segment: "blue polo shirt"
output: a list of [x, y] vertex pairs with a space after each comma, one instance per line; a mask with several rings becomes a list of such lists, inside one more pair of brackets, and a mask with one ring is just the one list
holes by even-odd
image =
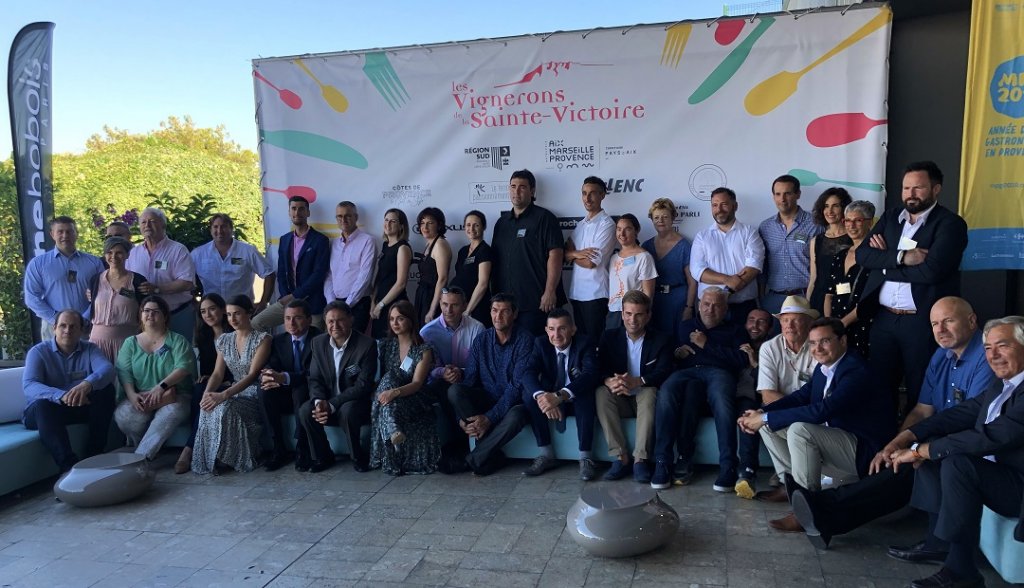
[[771, 291], [783, 292], [806, 289], [810, 274], [810, 253], [809, 244], [812, 238], [824, 232], [824, 227], [816, 224], [811, 214], [799, 207], [792, 226], [788, 231], [777, 214], [763, 221], [758, 228], [765, 247], [765, 261], [763, 271], [767, 289]]
[[961, 357], [957, 358], [951, 350], [939, 348], [933, 355], [927, 369], [919, 397], [919, 402], [934, 407], [937, 412], [950, 408], [963, 401], [981, 394], [996, 377], [986, 361], [982, 339], [982, 333], [979, 329], [972, 337]]

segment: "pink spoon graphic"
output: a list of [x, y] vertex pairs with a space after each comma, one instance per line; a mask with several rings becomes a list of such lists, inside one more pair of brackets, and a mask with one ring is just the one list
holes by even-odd
[[258, 79], [262, 81], [278, 92], [280, 99], [289, 107], [296, 110], [302, 107], [302, 98], [290, 90], [279, 88], [258, 72], [254, 70], [253, 75]]
[[301, 197], [311, 203], [315, 201], [317, 197], [317, 193], [313, 188], [306, 186], [289, 186], [284, 189], [278, 189], [263, 187], [263, 191], [283, 194], [287, 198], [289, 199], [295, 196]]
[[739, 35], [744, 27], [746, 20], [742, 18], [738, 19], [721, 21], [717, 23], [716, 30], [714, 34], [715, 41], [719, 44], [724, 46], [732, 43]]
[[806, 129], [806, 136], [809, 143], [817, 147], [834, 147], [850, 143], [864, 138], [873, 127], [888, 124], [886, 119], [872, 119], [861, 113], [838, 113], [820, 117], [810, 122]]

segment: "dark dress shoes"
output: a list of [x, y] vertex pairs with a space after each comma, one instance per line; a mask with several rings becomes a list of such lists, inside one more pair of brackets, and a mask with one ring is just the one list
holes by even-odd
[[828, 547], [831, 539], [831, 535], [821, 529], [821, 527], [817, 524], [812, 502], [811, 497], [807, 491], [801, 488], [796, 488], [790, 498], [794, 514], [798, 522], [803, 528], [809, 540], [815, 548], [825, 551]]
[[286, 453], [278, 453], [274, 452], [266, 461], [264, 465], [265, 471], [272, 472], [278, 470], [290, 461], [290, 456]]
[[956, 576], [947, 568], [943, 567], [935, 574], [929, 577], [915, 580], [910, 584], [911, 588], [984, 588], [984, 578], [980, 575], [970, 579], [962, 579]]
[[326, 470], [332, 467], [335, 463], [335, 459], [332, 455], [332, 457], [324, 459], [318, 460], [314, 460], [311, 464], [310, 468], [310, 472], [314, 473], [318, 473]]
[[923, 541], [911, 546], [890, 546], [887, 551], [888, 556], [904, 561], [911, 562], [922, 562], [941, 563], [945, 561], [948, 551], [928, 548], [925, 541]]
[[759, 492], [755, 495], [755, 499], [761, 501], [773, 503], [783, 503], [789, 501], [786, 489], [780, 486], [772, 489]]
[[356, 472], [363, 473], [369, 472], [370, 468], [368, 464], [362, 461], [358, 460], [353, 460], [353, 468]]

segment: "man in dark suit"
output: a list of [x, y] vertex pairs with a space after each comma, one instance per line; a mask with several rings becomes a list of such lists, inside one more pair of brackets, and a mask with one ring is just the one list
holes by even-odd
[[277, 258], [277, 284], [280, 297], [277, 301], [255, 316], [252, 322], [254, 328], [268, 332], [282, 324], [285, 306], [294, 299], [305, 299], [309, 305], [313, 324], [319, 327], [324, 325], [324, 309], [326, 302], [324, 294], [324, 284], [330, 265], [330, 239], [308, 224], [309, 202], [298, 196], [289, 198], [289, 215], [293, 226], [293, 230], [280, 237]]
[[609, 453], [614, 459], [611, 469], [603, 475], [604, 480], [617, 480], [629, 476], [631, 459], [621, 422], [622, 417], [636, 416], [636, 442], [633, 454], [632, 472], [635, 481], [646, 484], [651, 481], [650, 453], [653, 449], [655, 407], [657, 390], [673, 371], [673, 342], [667, 334], [646, 329], [651, 317], [650, 311], [651, 301], [642, 291], [633, 290], [625, 293], [622, 299], [622, 327], [604, 331], [598, 349], [600, 372], [603, 384], [595, 392], [598, 416], [609, 448]]
[[274, 336], [268, 365], [261, 373], [261, 399], [272, 431], [273, 453], [264, 466], [266, 471], [275, 471], [287, 463], [289, 459], [281, 417], [285, 414], [296, 414], [296, 467], [308, 466], [311, 460], [307, 436], [298, 433], [302, 431], [298, 421], [301, 405], [309, 399], [308, 384], [308, 375], [312, 354], [312, 339], [321, 334], [320, 330], [311, 326], [311, 316], [308, 303], [302, 299], [291, 300], [284, 312], [285, 333]]
[[550, 422], [554, 421], [560, 433], [565, 431], [565, 417], [575, 414], [580, 455], [579, 476], [584, 482], [595, 478], [595, 466], [591, 452], [596, 416], [594, 392], [598, 373], [596, 349], [587, 337], [575, 337], [576, 327], [572, 317], [564, 308], [558, 307], [547, 313], [545, 335], [535, 338], [532, 353], [523, 378], [523, 402], [527, 409], [540, 453], [523, 473], [528, 476], [537, 476], [558, 465], [551, 444]]
[[905, 170], [902, 188], [903, 207], [886, 211], [872, 229], [867, 247], [859, 247], [856, 252], [857, 263], [870, 271], [858, 312], [861, 320], [873, 318], [870, 340], [872, 370], [878, 374], [898, 405], [898, 388], [902, 376], [906, 385], [908, 408], [916, 405], [924, 374], [935, 347], [930, 331], [928, 312], [939, 298], [959, 295], [959, 267], [967, 242], [967, 225], [959, 215], [936, 203], [943, 181], [942, 173], [933, 161], [911, 163]]
[[[912, 587], [979, 587], [985, 584], [974, 559], [979, 540], [982, 505], [1004, 516], [1020, 518], [1024, 496], [1024, 316], [1010, 316], [989, 321], [984, 328], [984, 346], [987, 360], [997, 379], [984, 393], [912, 426], [901, 435], [914, 442], [908, 448], [895, 451], [890, 458], [895, 470], [913, 463], [916, 469], [911, 505], [926, 512], [937, 513], [936, 536], [949, 542], [949, 552], [940, 571], [932, 576], [914, 581]], [[1019, 521], [1014, 538], [1024, 538]]]
[[[885, 391], [877, 385], [865, 361], [854, 352], [848, 352], [845, 328], [841, 321], [832, 317], [818, 319], [812, 324], [808, 340], [813, 356], [818, 362], [810, 382], [788, 395], [757, 410], [746, 410], [737, 422], [745, 433], [759, 431], [781, 479], [790, 477], [800, 487], [813, 491], [820, 490], [822, 473], [832, 476], [839, 484], [852, 482], [867, 474], [871, 458], [892, 437], [895, 430], [894, 422], [888, 415], [889, 399]], [[782, 531], [793, 532], [803, 531], [792, 512], [783, 518], [770, 521], [772, 527]]]
[[[360, 472], [368, 471], [369, 450], [360, 443], [360, 430], [362, 425], [370, 423], [371, 398], [375, 387], [374, 379], [377, 367], [377, 345], [373, 339], [352, 329], [354, 318], [350, 307], [343, 301], [333, 301], [326, 306], [327, 336], [314, 339], [312, 343], [312, 354], [308, 382], [310, 397], [299, 410], [300, 422], [308, 443], [312, 460], [307, 469], [316, 473], [332, 466], [335, 458], [324, 430], [325, 425], [340, 425], [346, 434], [354, 469]], [[303, 464], [297, 463], [297, 469], [304, 472]]]

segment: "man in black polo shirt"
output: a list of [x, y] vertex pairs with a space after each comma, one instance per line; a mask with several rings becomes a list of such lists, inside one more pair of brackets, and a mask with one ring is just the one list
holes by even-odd
[[495, 225], [492, 242], [494, 261], [492, 272], [492, 291], [513, 293], [519, 303], [518, 324], [536, 337], [543, 335], [547, 311], [565, 304], [566, 298], [560, 281], [564, 254], [562, 234], [556, 217], [548, 210], [534, 204], [536, 181], [531, 171], [523, 169], [512, 173], [509, 188], [512, 210], [503, 213]]

